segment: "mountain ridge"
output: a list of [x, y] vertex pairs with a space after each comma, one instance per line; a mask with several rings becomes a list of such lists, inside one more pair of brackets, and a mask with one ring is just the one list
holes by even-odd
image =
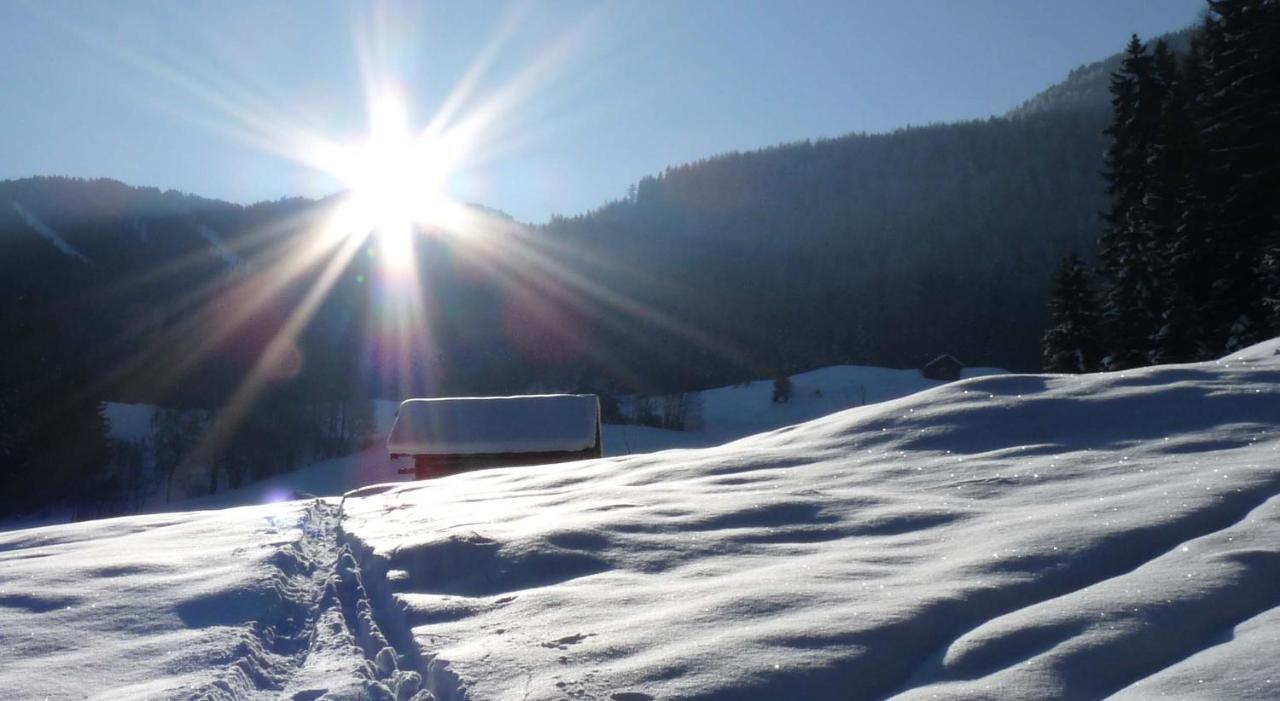
[[[1042, 111], [1056, 109], [1073, 109], [1110, 110], [1109, 82], [1111, 74], [1119, 69], [1124, 53], [1118, 52], [1102, 60], [1082, 65], [1071, 70], [1066, 78], [1038, 93], [1002, 116], [1012, 118], [1023, 117]], [[1191, 39], [1197, 28], [1193, 26], [1151, 38], [1150, 44], [1163, 40], [1173, 52], [1184, 55], [1189, 48]]]
[[[526, 240], [576, 282], [546, 281], [535, 295], [537, 312], [510, 300], [511, 282], [458, 270], [436, 243], [421, 243], [436, 260], [426, 293], [442, 307], [471, 310], [470, 324], [444, 314], [441, 336], [454, 335], [433, 376], [414, 380], [415, 391], [521, 391], [529, 386], [666, 391], [716, 386], [742, 379], [845, 363], [911, 368], [944, 351], [971, 363], [1025, 370], [1037, 367], [1049, 272], [1062, 252], [1094, 250], [1101, 204], [1102, 112], [1070, 109], [1045, 97], [1055, 86], [1028, 101], [1043, 105], [1008, 117], [898, 129], [884, 134], [855, 134], [716, 156], [675, 167], [638, 182], [627, 198], [530, 229]], [[200, 306], [187, 291], [224, 289], [257, 268], [261, 256], [323, 215], [336, 199], [289, 198], [246, 205], [112, 180], [41, 176], [0, 182], [0, 268], [10, 297], [40, 293], [55, 308], [72, 310], [71, 346], [140, 348], [126, 332], [160, 339]], [[368, 321], [370, 298], [352, 280], [379, 278], [376, 267], [362, 255], [318, 316], [319, 338], [342, 342]], [[79, 268], [18, 214], [15, 201], [92, 262]], [[282, 298], [241, 345], [259, 349], [299, 289]], [[117, 389], [112, 399], [162, 401], [151, 390]], [[1106, 78], [1085, 66], [1060, 84]], [[364, 377], [366, 391], [390, 395], [400, 391]], [[101, 367], [120, 365], [123, 351], [89, 361]], [[206, 344], [197, 330], [166, 342]], [[246, 361], [216, 362], [224, 379]], [[627, 301], [622, 307], [598, 294], [609, 289]], [[216, 405], [220, 393], [210, 388], [198, 402]], [[613, 358], [632, 358], [620, 373]], [[226, 379], [195, 384], [225, 386]]]

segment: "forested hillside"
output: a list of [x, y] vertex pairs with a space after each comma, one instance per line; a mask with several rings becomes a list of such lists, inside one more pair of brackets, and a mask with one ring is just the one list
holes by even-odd
[[[1067, 249], [1093, 251], [1104, 198], [1100, 173], [1104, 122], [1097, 112], [1068, 112], [914, 128], [883, 135], [862, 135], [723, 156], [677, 168], [640, 182], [631, 197], [581, 217], [553, 221], [547, 230], [590, 258], [618, 259], [647, 276], [630, 278], [595, 269], [599, 283], [708, 333], [741, 352], [742, 366], [707, 356], [695, 341], [673, 337], [659, 344], [679, 360], [670, 365], [671, 383], [721, 382], [752, 369], [796, 370], [842, 362], [899, 367], [914, 367], [945, 351], [969, 363], [1024, 369], [1037, 368], [1050, 270]], [[644, 338], [670, 335], [651, 328]]]
[[[1109, 91], [1110, 76], [1120, 69], [1124, 54], [1119, 52], [1103, 60], [1077, 67], [1071, 71], [1066, 79], [1049, 87], [1026, 101], [1005, 116], [1020, 117], [1039, 113], [1069, 110], [1088, 110], [1103, 111], [1110, 117], [1111, 95]], [[1163, 41], [1170, 50], [1178, 54], [1185, 54], [1189, 48], [1194, 29], [1189, 28], [1156, 38], [1152, 41]]]
[[[951, 353], [969, 364], [1037, 370], [1052, 269], [1069, 250], [1093, 258], [1106, 199], [1102, 174], [1109, 111], [1091, 100], [1044, 98], [1036, 109], [980, 121], [922, 126], [722, 155], [643, 178], [625, 198], [589, 213], [530, 228], [477, 206], [485, 234], [416, 236], [418, 268], [414, 282], [388, 278], [375, 241], [360, 247], [342, 269], [333, 269], [334, 252], [314, 253], [339, 199], [283, 201], [244, 206], [102, 180], [39, 178], [0, 182], [0, 331], [7, 344], [0, 394], [5, 491], [15, 503], [32, 504], [72, 492], [109, 493], [99, 482], [120, 476], [96, 467], [105, 451], [97, 401], [131, 401], [204, 412], [205, 422], [184, 433], [218, 432], [175, 442], [165, 464], [187, 459], [218, 463], [229, 481], [290, 468], [303, 452], [341, 450], [350, 436], [326, 433], [349, 402], [379, 397], [569, 390], [642, 394], [690, 390], [838, 364], [916, 367], [939, 353]], [[64, 475], [34, 483], [26, 478], [55, 459]], [[1073, 73], [1072, 95], [1098, 92], [1080, 86], [1105, 75]], [[54, 455], [66, 436], [77, 436], [82, 455]], [[404, 317], [406, 287], [416, 288], [423, 307]], [[132, 461], [128, 449], [111, 459]]]
[[1090, 275], [1080, 260], [1066, 260], [1057, 277], [1044, 353], [1047, 369], [1075, 372], [1211, 359], [1280, 334], [1280, 140], [1276, 128], [1280, 107], [1280, 4], [1272, 0], [1215, 0], [1191, 39], [1189, 51], [1179, 58], [1163, 40], [1149, 46], [1133, 35], [1109, 86], [1112, 104], [1105, 169], [1108, 197], [1097, 275]]

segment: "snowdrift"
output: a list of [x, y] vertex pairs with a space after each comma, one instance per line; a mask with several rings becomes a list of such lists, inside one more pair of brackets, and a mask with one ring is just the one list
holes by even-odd
[[[697, 447], [707, 447], [762, 432], [823, 417], [839, 411], [895, 399], [943, 385], [944, 381], [925, 378], [918, 369], [894, 369], [870, 366], [841, 365], [821, 368], [791, 376], [792, 392], [790, 401], [775, 404], [772, 400], [774, 382], [770, 380], [753, 381], [743, 386], [728, 386], [701, 392], [703, 430], [693, 435], [703, 435], [705, 442]], [[1008, 373], [1000, 368], [970, 367], [961, 371], [964, 379]]]
[[1280, 694], [1273, 662], [1280, 650], [1280, 349], [1279, 339], [1218, 362], [1084, 376], [1006, 375], [971, 379], [711, 448], [463, 474], [429, 482], [364, 488], [336, 500], [144, 517], [0, 534], [0, 695], [18, 698], [279, 698], [600, 699], [1098, 698], [1105, 697], [1271, 698]]
[[1269, 696], [1272, 652], [1280, 652], [1280, 468], [1280, 359], [1275, 342], [1217, 363], [1084, 376], [1005, 375], [970, 380], [709, 449], [575, 464], [554, 470], [488, 472], [426, 484], [355, 492], [344, 503], [343, 532], [381, 595], [380, 609], [405, 630], [428, 684], [441, 699], [582, 698], [918, 698], [995, 695], [1003, 698], [1102, 697], [1113, 693]]
[[[885, 401], [939, 386], [944, 383], [922, 377], [919, 371], [848, 365], [822, 368], [792, 376], [793, 395], [789, 403], [772, 402], [773, 381], [765, 380], [696, 393], [703, 404], [700, 430], [678, 431], [635, 425], [602, 425], [604, 456], [615, 457], [678, 448], [711, 447], [758, 433], [818, 418], [848, 408]], [[166, 502], [157, 494], [146, 507], [145, 511], [181, 511], [258, 504], [295, 498], [299, 495], [336, 495], [371, 484], [411, 480], [397, 471], [411, 462], [407, 459], [389, 460], [386, 442], [399, 408], [399, 401], [375, 400], [373, 447], [356, 454], [321, 460], [292, 471], [235, 489], [223, 489], [213, 496], [198, 496]], [[137, 442], [154, 441], [152, 422], [157, 406], [107, 402], [105, 406], [112, 439]], [[0, 531], [68, 521], [67, 513], [12, 522], [0, 521]], [[965, 368], [965, 378], [1006, 373], [998, 368]], [[572, 443], [592, 444], [594, 429], [581, 433], [589, 439]], [[592, 427], [595, 423], [589, 418], [582, 426]]]

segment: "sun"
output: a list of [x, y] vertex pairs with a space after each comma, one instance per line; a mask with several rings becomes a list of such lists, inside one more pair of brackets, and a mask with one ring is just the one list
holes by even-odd
[[339, 227], [349, 236], [373, 236], [378, 240], [384, 262], [391, 268], [404, 266], [411, 262], [413, 234], [417, 228], [453, 229], [462, 208], [445, 193], [448, 179], [460, 158], [461, 147], [455, 140], [430, 128], [417, 132], [411, 129], [404, 102], [392, 95], [376, 99], [370, 106], [370, 129], [366, 138], [354, 144], [319, 144], [314, 162], [337, 179], [346, 190], [337, 218]]

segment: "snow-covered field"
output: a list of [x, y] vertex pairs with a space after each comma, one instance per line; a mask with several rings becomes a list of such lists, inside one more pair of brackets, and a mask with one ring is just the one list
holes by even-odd
[[1184, 698], [1280, 698], [1280, 383], [1280, 338], [1218, 362], [1082, 376], [1004, 375], [971, 379], [707, 449], [677, 450], [545, 467], [481, 471], [428, 482], [368, 487], [337, 499], [138, 517], [0, 533], [0, 696], [7, 698], [410, 698], [465, 699], [751, 699], [1180, 697]]
[[[847, 408], [885, 401], [939, 386], [944, 383], [922, 377], [918, 371], [861, 366], [832, 366], [792, 376], [793, 394], [789, 403], [772, 403], [773, 381], [755, 381], [744, 386], [716, 388], [698, 393], [703, 403], [702, 427], [695, 431], [678, 431], [634, 425], [603, 425], [604, 455], [612, 457], [649, 453], [676, 448], [710, 447], [758, 433], [814, 419]], [[409, 459], [391, 460], [385, 448], [385, 438], [393, 423], [399, 403], [391, 400], [374, 400], [374, 431], [369, 448], [353, 455], [325, 459], [235, 490], [226, 489], [214, 495], [165, 502], [158, 493], [144, 510], [163, 511], [215, 508], [281, 501], [297, 495], [333, 496], [371, 484], [410, 480], [412, 476], [400, 475], [398, 469], [411, 466]], [[143, 404], [107, 403], [105, 407], [112, 439], [139, 442], [150, 439], [156, 407]], [[0, 531], [27, 524], [41, 525], [69, 520], [65, 513], [0, 525]], [[995, 368], [967, 368], [964, 377], [978, 377], [1006, 372]]]
[[[790, 400], [785, 403], [773, 403], [773, 380], [754, 381], [744, 386], [723, 387], [701, 392], [704, 427], [699, 431], [702, 448], [758, 433], [818, 418], [846, 409], [895, 399], [943, 385], [943, 381], [925, 378], [916, 369], [895, 369], [867, 366], [841, 365], [822, 368], [791, 376], [792, 391]], [[973, 367], [962, 370], [963, 379], [1007, 373], [997, 368]]]

